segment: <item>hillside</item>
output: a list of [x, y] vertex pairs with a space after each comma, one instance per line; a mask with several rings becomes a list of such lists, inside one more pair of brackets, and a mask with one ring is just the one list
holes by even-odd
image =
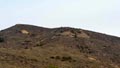
[[72, 28], [68, 27], [52, 28], [46, 28], [30, 25], [22, 24], [18, 24], [4, 30], [0, 31], [0, 68], [120, 68], [120, 38], [118, 37], [108, 35], [100, 33], [90, 31], [81, 29]]

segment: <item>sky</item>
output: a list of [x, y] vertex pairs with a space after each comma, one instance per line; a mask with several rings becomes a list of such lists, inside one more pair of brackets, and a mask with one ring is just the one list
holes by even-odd
[[52, 28], [57, 27], [69, 27], [80, 28], [88, 30], [90, 30], [107, 34], [112, 35], [118, 36], [120, 37], [120, 0], [0, 0], [0, 30], [5, 29], [16, 24], [28, 24], [35, 25], [39, 26]]

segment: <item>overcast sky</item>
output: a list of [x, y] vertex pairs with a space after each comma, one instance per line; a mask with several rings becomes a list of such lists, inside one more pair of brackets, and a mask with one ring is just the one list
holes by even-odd
[[11, 26], [17, 24], [31, 24], [46, 27], [60, 27], [62, 26], [69, 27], [67, 26], [72, 27], [81, 28], [94, 31], [105, 33], [112, 35], [120, 36], [120, 0], [0, 0], [0, 30]]

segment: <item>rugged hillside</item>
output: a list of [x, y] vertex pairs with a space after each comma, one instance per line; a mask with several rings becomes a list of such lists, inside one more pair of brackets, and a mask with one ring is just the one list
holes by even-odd
[[49, 28], [45, 28], [29, 25], [22, 24], [18, 24], [16, 25], [11, 27], [7, 29], [0, 31], [0, 68], [120, 68], [120, 38], [103, 34], [85, 30], [66, 27], [56, 28], [51, 29]]

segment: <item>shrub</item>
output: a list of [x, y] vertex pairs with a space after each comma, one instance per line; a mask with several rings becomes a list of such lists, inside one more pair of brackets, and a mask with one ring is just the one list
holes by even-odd
[[56, 57], [51, 56], [50, 58], [52, 59], [56, 59], [57, 60], [61, 59], [60, 56], [56, 56]]
[[56, 58], [52, 56], [49, 58], [53, 59]]
[[61, 59], [60, 56], [56, 56], [55, 59]]
[[0, 37], [0, 42], [4, 42], [4, 38], [2, 37]]

